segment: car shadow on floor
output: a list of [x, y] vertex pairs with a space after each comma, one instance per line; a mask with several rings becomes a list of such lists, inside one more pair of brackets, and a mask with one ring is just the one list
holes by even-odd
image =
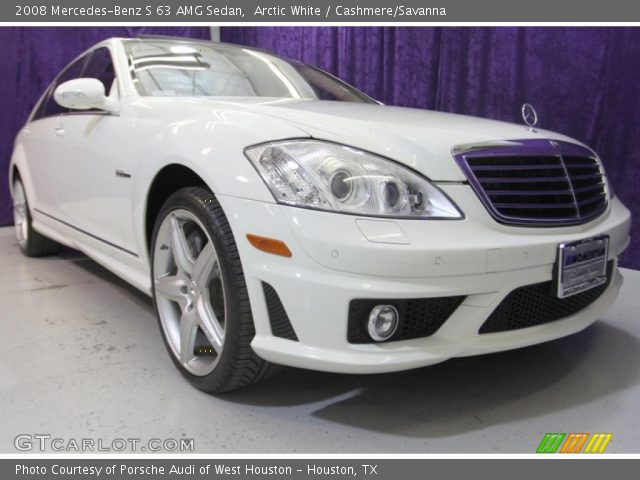
[[498, 425], [535, 418], [549, 413], [573, 409], [639, 383], [640, 343], [637, 338], [621, 329], [599, 321], [585, 331], [566, 338], [535, 346], [502, 353], [455, 359], [436, 365], [410, 371], [389, 374], [360, 376], [329, 374], [289, 368], [268, 381], [220, 398], [226, 401], [266, 407], [319, 403], [311, 415], [331, 422], [376, 432], [421, 438], [446, 437]]
[[56, 257], [49, 258], [57, 258], [61, 260], [68, 261], [117, 288], [130, 298], [137, 304], [151, 313], [154, 313], [153, 302], [151, 298], [93, 260], [87, 257], [80, 252], [65, 247]]
[[[211, 399], [261, 409], [306, 406], [312, 410], [311, 415], [330, 422], [382, 433], [394, 433], [412, 437], [444, 437], [517, 421], [532, 419], [549, 413], [572, 409], [636, 385], [639, 381], [640, 341], [633, 335], [614, 325], [600, 321], [580, 333], [548, 343], [501, 353], [454, 359], [436, 365], [409, 371], [375, 375], [342, 375], [287, 368], [274, 377], [238, 391], [216, 396]], [[143, 309], [153, 312], [151, 299], [88, 258], [70, 251], [62, 253], [61, 258], [70, 261], [120, 289]], [[184, 389], [190, 388], [185, 381]]]

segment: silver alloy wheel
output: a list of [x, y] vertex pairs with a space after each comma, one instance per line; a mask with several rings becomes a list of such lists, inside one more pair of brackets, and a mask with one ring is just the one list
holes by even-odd
[[13, 192], [13, 217], [17, 240], [20, 247], [24, 249], [26, 246], [28, 238], [28, 232], [29, 228], [28, 221], [26, 197], [23, 186], [20, 180], [17, 180], [14, 185]]
[[158, 313], [162, 327], [168, 343], [175, 357], [186, 370], [195, 376], [206, 376], [216, 367], [224, 345], [226, 314], [225, 293], [217, 253], [212, 240], [206, 229], [198, 218], [188, 210], [178, 209], [169, 213], [163, 220], [159, 228], [155, 242], [153, 259], [155, 296]]

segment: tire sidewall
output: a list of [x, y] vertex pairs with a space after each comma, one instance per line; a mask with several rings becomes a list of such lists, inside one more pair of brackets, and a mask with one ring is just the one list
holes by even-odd
[[24, 184], [18, 176], [14, 181], [14, 191], [16, 185], [19, 184], [22, 190], [24, 196], [25, 208], [25, 220], [27, 223], [27, 237], [25, 240], [24, 245], [20, 245], [18, 241], [18, 245], [21, 251], [27, 256], [32, 256], [33, 254], [30, 244], [32, 241], [34, 230], [33, 232], [32, 225], [32, 220], [29, 201], [27, 197], [27, 193]]
[[[246, 295], [246, 287], [243, 274], [234, 274], [234, 270], [238, 271], [238, 266], [230, 264], [229, 257], [237, 257], [237, 248], [232, 235], [225, 239], [223, 232], [231, 229], [224, 216], [211, 215], [207, 207], [214, 203], [219, 206], [213, 194], [203, 188], [186, 188], [176, 192], [166, 201], [157, 217], [153, 230], [150, 253], [151, 280], [154, 308], [161, 331], [163, 341], [172, 360], [184, 377], [197, 388], [208, 390], [224, 383], [238, 357], [240, 339], [247, 334], [241, 331], [240, 312], [241, 293]], [[160, 226], [167, 216], [177, 209], [184, 209], [194, 214], [201, 222], [213, 242], [218, 258], [224, 290], [225, 304], [225, 334], [222, 353], [213, 371], [204, 376], [196, 376], [184, 368], [174, 354], [164, 330], [156, 302], [154, 261], [157, 237]]]

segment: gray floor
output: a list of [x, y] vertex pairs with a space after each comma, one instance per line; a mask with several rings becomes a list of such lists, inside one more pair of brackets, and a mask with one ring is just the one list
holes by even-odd
[[164, 348], [149, 300], [91, 261], [70, 250], [54, 258], [30, 259], [21, 256], [10, 228], [0, 229], [0, 420], [0, 452], [15, 452], [12, 439], [21, 433], [46, 433], [66, 439], [86, 437], [110, 441], [115, 438], [194, 438], [197, 452], [355, 453], [508, 452], [533, 453], [544, 432], [614, 432], [608, 452], [640, 453], [640, 347], [640, 272], [625, 270], [626, 283], [619, 299], [602, 320], [580, 334], [543, 345], [500, 354], [454, 360], [435, 366], [405, 373], [371, 376], [347, 376], [288, 369], [273, 379], [240, 392], [215, 398], [191, 388], [174, 368]]

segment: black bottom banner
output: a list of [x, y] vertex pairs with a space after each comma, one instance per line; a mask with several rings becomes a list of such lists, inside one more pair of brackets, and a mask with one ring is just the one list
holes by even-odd
[[572, 478], [579, 475], [580, 480], [610, 478], [619, 478], [638, 469], [638, 459], [593, 458], [585, 459], [558, 458], [551, 459], [545, 456], [538, 459], [498, 459], [494, 458], [476, 459], [451, 458], [441, 459], [334, 459], [212, 459], [195, 458], [177, 459], [133, 459], [101, 458], [54, 459], [6, 458], [0, 459], [0, 478], [4, 480], [13, 479], [121, 479], [144, 478], [190, 479], [225, 478], [261, 479], [266, 478], [305, 479], [316, 478], [350, 478], [355, 477], [380, 480], [416, 480], [448, 478], [516, 478], [520, 480], [550, 478]]

